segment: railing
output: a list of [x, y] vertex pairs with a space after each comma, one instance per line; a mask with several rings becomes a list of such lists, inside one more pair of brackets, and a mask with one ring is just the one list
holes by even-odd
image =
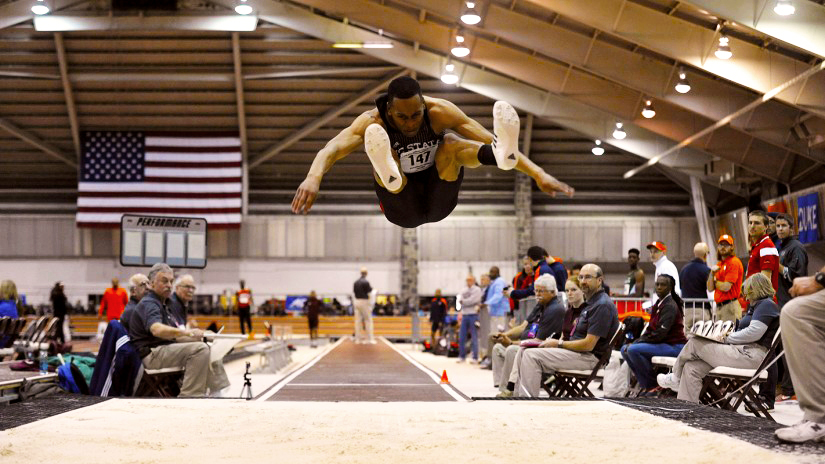
[[[684, 298], [684, 309], [685, 327], [690, 327], [697, 321], [716, 320], [716, 303], [711, 299], [689, 298]], [[642, 317], [646, 320], [649, 320], [649, 309], [652, 301], [648, 298], [611, 297], [618, 310], [620, 321], [627, 317], [634, 316]], [[536, 298], [532, 296], [521, 299], [519, 305], [514, 315], [517, 324], [524, 321], [536, 304]]]

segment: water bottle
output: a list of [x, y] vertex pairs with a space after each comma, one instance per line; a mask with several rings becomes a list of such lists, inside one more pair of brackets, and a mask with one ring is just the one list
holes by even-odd
[[48, 354], [46, 350], [41, 349], [40, 352], [39, 362], [40, 366], [40, 374], [43, 375], [48, 373], [48, 364], [47, 360]]

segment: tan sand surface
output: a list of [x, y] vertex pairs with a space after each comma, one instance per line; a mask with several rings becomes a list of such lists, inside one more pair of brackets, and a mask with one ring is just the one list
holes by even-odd
[[89, 463], [265, 463], [297, 461], [307, 463], [486, 463], [585, 462], [589, 464], [625, 462], [652, 463], [751, 463], [767, 464], [805, 461], [804, 457], [779, 454], [723, 435], [694, 429], [681, 424], [606, 402], [357, 403], [249, 402], [238, 400], [136, 400], [116, 399], [9, 430], [0, 433], [0, 461], [4, 464], [40, 462]]

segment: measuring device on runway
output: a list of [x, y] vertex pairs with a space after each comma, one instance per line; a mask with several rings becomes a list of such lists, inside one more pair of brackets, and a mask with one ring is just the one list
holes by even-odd
[[200, 218], [136, 215], [124, 214], [121, 221], [121, 234], [120, 263], [124, 266], [150, 266], [162, 261], [173, 267], [206, 268], [207, 226], [206, 219]]

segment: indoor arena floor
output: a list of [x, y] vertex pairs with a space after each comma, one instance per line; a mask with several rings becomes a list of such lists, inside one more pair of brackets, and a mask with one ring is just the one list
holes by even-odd
[[[672, 400], [629, 401], [619, 404], [608, 401], [468, 401], [475, 394], [437, 383], [440, 375], [384, 340], [374, 345], [354, 345], [348, 338], [315, 350], [298, 350], [306, 354], [277, 376], [255, 376], [256, 400], [233, 399], [111, 399], [106, 401], [51, 398], [0, 409], [0, 415], [53, 408], [51, 417], [40, 416], [14, 424], [0, 418], [0, 463], [56, 462], [110, 463], [249, 462], [279, 462], [284, 461], [354, 463], [470, 461], [474, 463], [586, 461], [592, 463], [639, 462], [682, 463], [746, 463], [825, 462], [825, 445], [779, 446], [769, 438], [775, 423]], [[705, 430], [723, 426], [729, 435]], [[80, 402], [73, 408], [64, 405], [68, 401]], [[269, 389], [262, 383], [265, 378], [271, 381]]]

